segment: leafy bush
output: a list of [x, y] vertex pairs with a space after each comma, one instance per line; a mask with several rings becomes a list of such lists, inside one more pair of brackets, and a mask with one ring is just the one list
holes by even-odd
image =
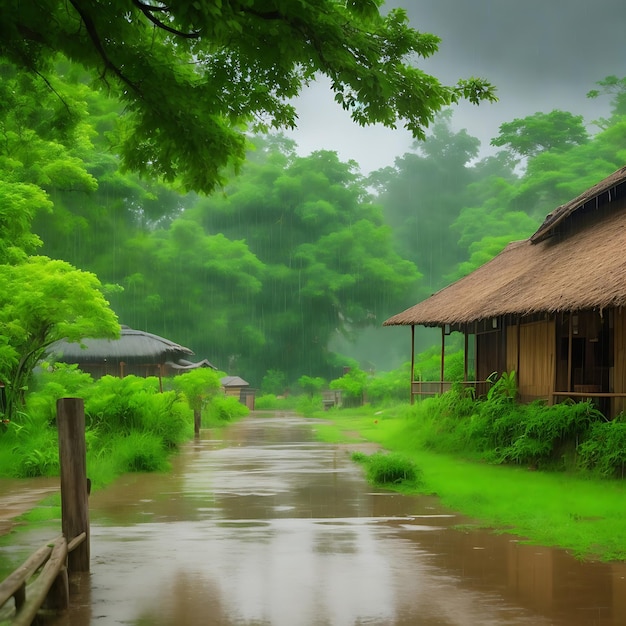
[[260, 410], [284, 410], [295, 409], [300, 398], [297, 396], [293, 396], [289, 395], [284, 397], [278, 397], [273, 394], [265, 394], [255, 399], [255, 409]]
[[378, 453], [368, 456], [361, 453], [353, 453], [352, 459], [357, 462], [363, 463], [366, 467], [367, 478], [371, 483], [383, 485], [390, 484], [396, 485], [406, 482], [417, 483], [421, 481], [422, 472], [413, 462], [402, 455], [397, 453]]
[[409, 396], [410, 362], [406, 362], [403, 366], [395, 370], [384, 373], [380, 373], [375, 376], [369, 377], [366, 382], [366, 391], [368, 402], [379, 405], [406, 400]]
[[145, 378], [129, 375], [122, 379], [108, 375], [98, 380], [88, 391], [85, 400], [85, 412], [91, 426], [98, 429], [102, 433], [128, 434], [133, 430], [141, 429], [143, 415], [146, 410], [147, 398], [159, 392], [158, 378], [153, 377]]
[[220, 381], [221, 373], [209, 368], [200, 368], [172, 377], [166, 381], [166, 385], [171, 388], [180, 392], [185, 396], [190, 407], [195, 410], [201, 410], [204, 405], [213, 397], [221, 391], [222, 386]]
[[110, 442], [111, 452], [120, 473], [133, 472], [143, 472], [164, 471], [168, 468], [167, 455], [161, 439], [153, 433], [134, 431], [127, 435], [114, 437]]
[[318, 377], [313, 377], [304, 375], [299, 378], [297, 382], [298, 388], [302, 390], [306, 394], [310, 396], [319, 395], [324, 387], [326, 386], [326, 382], [324, 378]]
[[282, 395], [284, 393], [286, 386], [286, 377], [285, 373], [279, 370], [272, 369], [267, 371], [261, 382], [261, 389], [264, 394]]
[[242, 417], [249, 414], [249, 409], [235, 397], [218, 394], [211, 399], [205, 412], [206, 420], [206, 425], [217, 424], [230, 421], [235, 418]]
[[279, 405], [279, 400], [276, 395], [272, 394], [265, 394], [255, 399], [255, 408], [261, 410], [266, 410], [277, 409]]
[[3, 444], [9, 452], [8, 456], [11, 460], [9, 472], [12, 477], [30, 477], [59, 475], [58, 442], [57, 430], [50, 427], [48, 417], [44, 415], [39, 416], [35, 414], [19, 413], [19, 422], [11, 422], [8, 427], [3, 437]]
[[[577, 445], [587, 438], [591, 425], [604, 418], [591, 403], [563, 403], [548, 407], [538, 401], [527, 405], [517, 403], [515, 399], [517, 392], [514, 373], [498, 379], [490, 390], [486, 398], [477, 400], [461, 385], [455, 385], [450, 392], [424, 400], [413, 406], [407, 419], [406, 437], [415, 441], [415, 445], [436, 451], [483, 459], [493, 463], [540, 464], [563, 468], [573, 460]], [[615, 456], [618, 467], [620, 462], [616, 452]], [[591, 466], [598, 462], [587, 461]]]
[[[433, 346], [415, 356], [415, 378], [418, 380], [425, 380], [438, 381], [441, 377], [441, 351], [439, 346]], [[463, 379], [464, 371], [464, 353], [461, 341], [463, 336], [458, 333], [453, 333], [446, 350], [444, 376], [444, 380], [451, 381], [459, 381]]]
[[299, 414], [308, 417], [315, 415], [322, 408], [323, 404], [322, 395], [316, 395], [310, 396], [306, 395], [304, 396], [298, 396], [296, 403], [296, 409]]
[[598, 422], [592, 425], [588, 438], [577, 448], [579, 465], [583, 468], [593, 470], [605, 476], [625, 478], [626, 472], [626, 425], [620, 417], [610, 422]]
[[158, 436], [166, 448], [174, 448], [184, 441], [189, 439], [193, 433], [193, 413], [187, 404], [181, 400], [180, 396], [176, 392], [170, 391], [146, 396], [144, 405], [141, 414], [141, 431]]
[[341, 377], [330, 381], [329, 385], [330, 389], [338, 390], [342, 390], [342, 401], [345, 406], [357, 406], [361, 404], [363, 399], [367, 378], [367, 374], [357, 367], [353, 367]]

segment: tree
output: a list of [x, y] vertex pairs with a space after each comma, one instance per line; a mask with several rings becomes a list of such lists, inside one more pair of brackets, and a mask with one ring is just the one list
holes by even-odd
[[424, 276], [421, 295], [426, 296], [443, 286], [443, 278], [461, 259], [462, 252], [457, 248], [457, 237], [450, 227], [467, 201], [467, 187], [475, 178], [470, 162], [478, 155], [480, 142], [463, 130], [456, 132], [451, 127], [451, 111], [447, 110], [438, 118], [425, 142], [413, 145], [413, 150], [396, 159], [395, 166], [374, 174], [372, 182], [379, 190], [378, 201], [382, 204], [386, 221], [393, 229], [396, 249], [401, 256], [413, 262]]
[[[429, 57], [437, 51], [439, 38], [410, 28], [405, 10], [395, 8], [383, 15], [379, 10], [382, 0], [288, 0], [269, 4], [264, 0], [182, 0], [172, 5], [144, 0], [111, 0], [105, 3], [85, 0], [40, 0], [36, 3], [6, 0], [0, 29], [0, 55], [26, 71], [48, 77], [59, 53], [90, 70], [97, 81], [125, 105], [119, 147], [125, 166], [138, 172], [180, 182], [185, 188], [210, 191], [221, 182], [225, 168], [242, 164], [246, 148], [246, 129], [294, 127], [297, 116], [290, 100], [319, 74], [329, 77], [336, 100], [359, 125], [380, 123], [393, 128], [400, 122], [418, 138], [424, 138], [424, 132], [438, 110], [462, 99], [495, 101], [494, 89], [487, 81], [471, 78], [449, 87], [409, 63], [413, 57]], [[58, 112], [71, 109], [61, 96]]]
[[500, 127], [500, 134], [490, 142], [493, 146], [506, 147], [523, 157], [535, 156], [545, 151], [554, 150], [565, 150], [575, 146], [585, 144], [589, 139], [588, 134], [584, 126], [582, 116], [577, 116], [565, 111], [555, 110], [547, 114], [539, 112], [523, 118], [504, 123]]
[[241, 345], [239, 366], [259, 379], [267, 368], [286, 372], [289, 383], [302, 374], [328, 376], [335, 373], [330, 342], [339, 335], [352, 340], [359, 329], [378, 325], [396, 308], [420, 277], [413, 264], [403, 259], [393, 250], [391, 229], [383, 223], [381, 207], [372, 203], [363, 178], [358, 174], [354, 162], [342, 163], [334, 152], [320, 151], [305, 157], [296, 156], [289, 145], [272, 139], [269, 144], [259, 140], [259, 149], [238, 178], [226, 190], [226, 195], [201, 198], [186, 212], [208, 232], [220, 232], [230, 239], [243, 238], [252, 253], [264, 264], [259, 294], [233, 293], [234, 302], [246, 301], [247, 326], [253, 325], [262, 337], [264, 342], [253, 344], [248, 340]]
[[[613, 120], [626, 115], [626, 77], [620, 78], [614, 75], [609, 75], [602, 80], [597, 82], [599, 89], [590, 90], [586, 97], [594, 99], [607, 94], [611, 95], [611, 104]], [[601, 128], [608, 128], [611, 124], [611, 120], [602, 119], [596, 122]]]
[[70, 341], [79, 341], [86, 337], [101, 337], [114, 338], [120, 334], [116, 316], [109, 307], [100, 290], [100, 284], [95, 275], [78, 270], [67, 263], [40, 256], [35, 256], [15, 265], [5, 264], [0, 267], [0, 379], [6, 385], [6, 402], [5, 413], [9, 419], [14, 419], [33, 369], [53, 342], [64, 338]]

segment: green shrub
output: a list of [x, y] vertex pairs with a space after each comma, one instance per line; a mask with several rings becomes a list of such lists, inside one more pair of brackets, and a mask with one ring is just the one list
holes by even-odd
[[133, 472], [143, 472], [164, 471], [168, 469], [167, 452], [160, 438], [153, 433], [133, 431], [128, 434], [115, 437], [110, 441], [111, 449], [111, 454], [120, 473]]
[[85, 400], [85, 412], [91, 426], [103, 433], [127, 434], [134, 430], [141, 430], [142, 418], [148, 402], [147, 397], [159, 393], [159, 385], [157, 377], [142, 378], [130, 375], [122, 379], [108, 375], [98, 380], [90, 389]]
[[324, 387], [326, 386], [326, 382], [324, 378], [318, 377], [314, 377], [303, 375], [298, 379], [297, 384], [298, 388], [302, 390], [306, 394], [310, 396], [319, 395]]
[[11, 422], [2, 442], [9, 448], [12, 461], [10, 471], [11, 476], [20, 478], [25, 477], [52, 476], [59, 474], [58, 437], [56, 429], [50, 428], [47, 417], [21, 413], [19, 422]]
[[398, 485], [405, 482], [409, 482], [415, 484], [421, 482], [422, 476], [421, 470], [409, 459], [398, 453], [379, 453], [368, 456], [358, 453], [353, 453], [352, 460], [365, 464], [368, 481], [374, 484], [385, 485], [393, 484]]
[[309, 417], [313, 416], [323, 408], [322, 395], [315, 395], [311, 396], [305, 395], [297, 398], [295, 407], [297, 412], [305, 417]]
[[279, 408], [280, 401], [275, 394], [265, 394], [255, 399], [255, 408], [259, 410], [270, 410]]
[[367, 379], [365, 388], [368, 402], [379, 405], [384, 405], [409, 399], [409, 391], [410, 362], [406, 362], [401, 368], [385, 373], [380, 373]]
[[626, 423], [617, 418], [610, 422], [598, 422], [593, 424], [588, 437], [577, 449], [579, 466], [583, 468], [595, 471], [604, 476], [625, 478], [626, 472]]
[[221, 373], [209, 368], [199, 368], [182, 374], [178, 375], [166, 380], [167, 387], [181, 392], [185, 397], [190, 407], [195, 410], [201, 410], [211, 398], [221, 392], [222, 385], [220, 381]]
[[243, 404], [236, 397], [223, 395], [218, 394], [211, 399], [203, 416], [204, 421], [203, 425], [210, 426], [230, 421], [236, 418], [242, 417], [249, 414], [249, 409]]
[[172, 391], [145, 396], [140, 415], [140, 424], [143, 431], [159, 436], [166, 448], [174, 448], [184, 441], [192, 437], [193, 433], [193, 412], [177, 393]]
[[286, 376], [284, 372], [279, 370], [272, 369], [267, 371], [261, 382], [261, 389], [264, 394], [282, 395], [285, 391], [286, 385]]
[[362, 404], [365, 389], [368, 375], [357, 367], [353, 367], [341, 377], [330, 381], [329, 386], [330, 389], [342, 391], [342, 402], [345, 407], [358, 406]]

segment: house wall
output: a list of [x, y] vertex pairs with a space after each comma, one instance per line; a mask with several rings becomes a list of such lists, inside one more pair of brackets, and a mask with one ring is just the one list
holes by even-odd
[[[537, 399], [548, 399], [553, 389], [555, 377], [555, 328], [553, 320], [544, 320], [520, 325], [519, 332], [519, 369], [517, 373], [519, 395], [522, 402], [530, 402]], [[507, 334], [507, 346], [513, 343], [512, 334], [517, 332], [516, 328], [510, 326], [511, 340]], [[507, 355], [507, 365], [509, 362], [509, 355]]]
[[499, 353], [498, 351], [500, 332], [498, 331], [476, 334], [476, 379], [479, 381], [485, 381], [492, 373], [496, 372], [500, 375], [499, 368]]
[[[614, 310], [614, 364], [612, 377], [613, 379], [613, 387], [612, 391], [616, 393], [626, 393], [626, 311], [620, 308]], [[626, 398], [611, 398], [611, 415], [616, 416], [621, 412], [626, 410]]]
[[516, 323], [515, 325], [510, 325], [506, 327], [506, 371], [509, 373], [515, 371], [517, 375], [519, 366], [518, 357], [518, 341], [519, 327]]

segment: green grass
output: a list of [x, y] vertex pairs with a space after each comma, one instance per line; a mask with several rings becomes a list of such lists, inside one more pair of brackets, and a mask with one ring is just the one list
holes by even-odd
[[[513, 533], [533, 543], [564, 548], [579, 558], [607, 560], [626, 560], [626, 483], [559, 472], [530, 471], [526, 466], [493, 465], [429, 451], [419, 446], [419, 436], [410, 420], [402, 416], [404, 407], [377, 412], [369, 407], [341, 411], [319, 412], [315, 416], [332, 420], [333, 441], [351, 443], [358, 439], [379, 443], [385, 449], [400, 453], [421, 469], [421, 485], [412, 491], [437, 495], [446, 507], [476, 519], [479, 524], [500, 531]], [[338, 432], [348, 433], [342, 441]]]

